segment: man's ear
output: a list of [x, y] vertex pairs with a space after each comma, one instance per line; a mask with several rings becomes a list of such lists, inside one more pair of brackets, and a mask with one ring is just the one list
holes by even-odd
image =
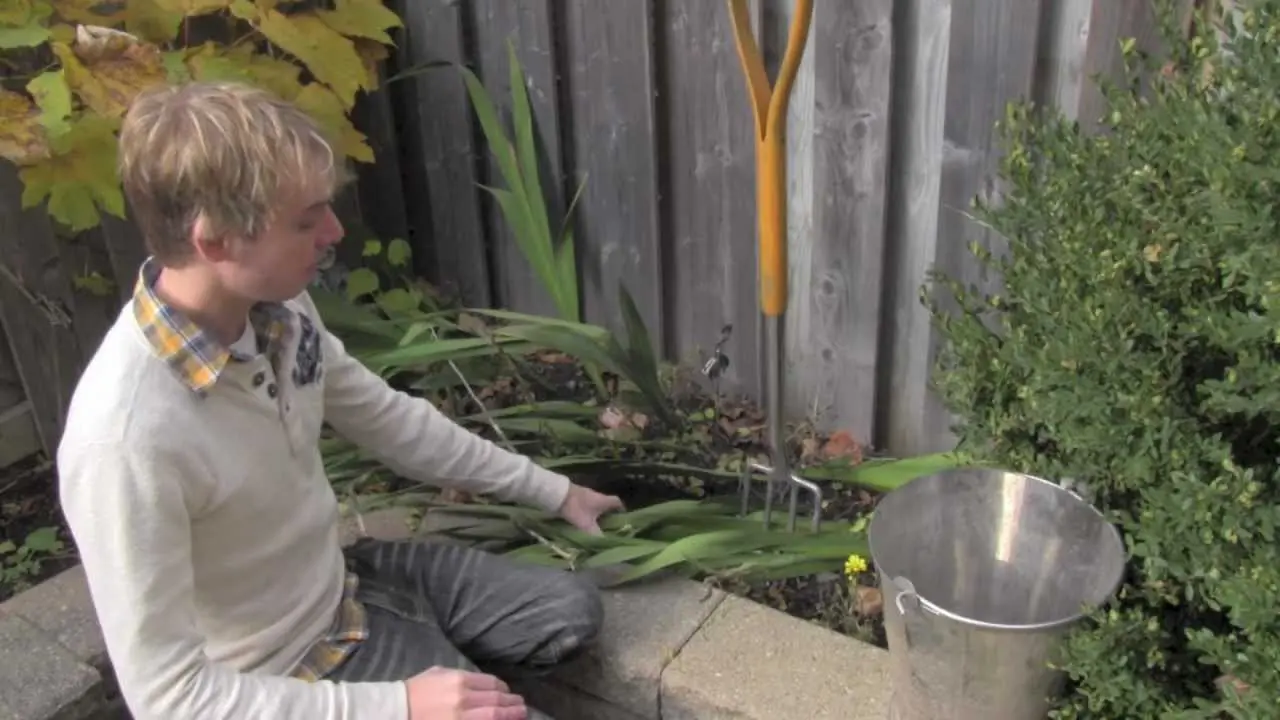
[[196, 255], [206, 262], [215, 263], [228, 261], [233, 259], [233, 248], [231, 238], [216, 233], [205, 215], [201, 213], [192, 225], [191, 234], [191, 239]]

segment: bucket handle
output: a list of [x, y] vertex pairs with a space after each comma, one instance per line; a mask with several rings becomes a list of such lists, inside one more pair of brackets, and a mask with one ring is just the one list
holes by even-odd
[[892, 583], [897, 589], [894, 599], [895, 606], [903, 622], [904, 638], [908, 647], [911, 645], [911, 634], [912, 614], [908, 613], [907, 602], [912, 602], [917, 610], [921, 609], [937, 616], [937, 612], [921, 601], [912, 581], [902, 576], [892, 577]]

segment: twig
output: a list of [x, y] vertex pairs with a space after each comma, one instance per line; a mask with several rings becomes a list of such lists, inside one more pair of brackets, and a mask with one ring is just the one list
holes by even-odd
[[[480, 414], [491, 427], [508, 450], [512, 452], [518, 452], [476, 393], [471, 384], [452, 359], [448, 359], [447, 363], [462, 384], [471, 400], [478, 406]], [[429, 328], [434, 339], [439, 343], [440, 339], [435, 328]]]

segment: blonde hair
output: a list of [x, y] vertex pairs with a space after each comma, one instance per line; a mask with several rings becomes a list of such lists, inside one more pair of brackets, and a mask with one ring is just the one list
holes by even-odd
[[176, 266], [186, 262], [193, 252], [192, 231], [201, 217], [208, 232], [215, 237], [236, 236], [251, 240], [259, 235], [285, 194], [313, 188], [318, 181], [335, 193], [349, 176], [317, 121], [296, 106], [260, 88], [229, 82], [194, 82], [176, 86], [158, 86], [142, 91], [129, 106], [119, 135], [119, 175], [134, 218], [150, 253], [163, 265]]

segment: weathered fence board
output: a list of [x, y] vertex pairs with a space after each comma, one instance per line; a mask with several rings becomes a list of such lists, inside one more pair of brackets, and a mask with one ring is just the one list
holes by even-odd
[[723, 3], [661, 3], [658, 22], [665, 50], [661, 78], [664, 91], [661, 95], [667, 145], [665, 188], [666, 226], [670, 245], [665, 282], [669, 300], [669, 337], [678, 359], [699, 361], [715, 346], [724, 325], [733, 325], [726, 352], [731, 362], [727, 379], [753, 391], [759, 387], [758, 317], [756, 258], [755, 159], [752, 118], [744, 79], [735, 50], [730, 19]]
[[[414, 249], [415, 271], [472, 303], [552, 315], [556, 310], [483, 184], [503, 185], [462, 83], [461, 66], [472, 67], [510, 123], [509, 42], [525, 69], [552, 229], [558, 229], [579, 182], [587, 182], [571, 220], [576, 235], [581, 311], [586, 320], [620, 328], [618, 287], [629, 290], [658, 347], [671, 360], [701, 364], [729, 325], [727, 389], [759, 392], [761, 375], [754, 122], [724, 1], [389, 0], [405, 21], [385, 71], [400, 78], [359, 101], [356, 121], [368, 136], [378, 162], [359, 167], [359, 183], [338, 200], [352, 240], [342, 252], [349, 258], [366, 236], [407, 238]], [[1000, 200], [995, 171], [1001, 150], [993, 127], [1009, 101], [1024, 98], [1055, 105], [1092, 128], [1103, 108], [1092, 76], [1121, 72], [1120, 42], [1131, 35], [1144, 50], [1161, 51], [1150, 0], [823, 0], [815, 4], [814, 22], [787, 113], [789, 296], [786, 342], [788, 416], [843, 430], [897, 454], [936, 450], [949, 445], [948, 418], [929, 387], [938, 339], [918, 294], [935, 266], [983, 287], [998, 288], [998, 278], [983, 277], [966, 252], [971, 241], [999, 250], [998, 241], [966, 216], [973, 197]], [[73, 239], [55, 239], [45, 215], [19, 209], [20, 188], [10, 167], [0, 173], [0, 265], [17, 283], [0, 276], [0, 324], [46, 450], [55, 446], [75, 376], [133, 284], [145, 251], [132, 223], [106, 217], [102, 227]], [[752, 17], [772, 77], [784, 51], [795, 0], [751, 0]], [[95, 273], [116, 283], [107, 297], [76, 279]], [[18, 400], [0, 396], [0, 413]]]
[[[542, 186], [549, 218], [554, 228], [564, 216], [563, 189], [558, 183], [564, 177], [557, 62], [553, 29], [552, 9], [563, 5], [546, 0], [474, 0], [471, 31], [476, 41], [474, 58], [479, 76], [505, 118], [510, 118], [510, 77], [509, 46], [513, 45], [524, 72], [529, 101], [535, 121], [534, 136], [540, 147], [544, 182]], [[491, 196], [485, 193], [483, 206], [492, 231], [492, 255], [497, 272], [497, 301], [503, 305], [546, 315], [556, 315], [556, 310], [550, 296], [523, 255], [505, 218]], [[486, 149], [485, 154], [486, 180], [490, 185], [503, 186], [496, 163]], [[506, 123], [508, 137], [513, 141], [511, 126]]]
[[845, 428], [861, 439], [872, 437], [877, 377], [877, 350], [880, 327], [889, 152], [889, 112], [893, 47], [892, 0], [875, 0], [859, 3], [820, 3], [815, 6], [813, 34], [797, 85], [789, 127], [793, 175], [789, 201], [791, 281], [787, 340], [789, 414], [813, 418], [824, 426]]
[[918, 291], [936, 260], [944, 141], [947, 62], [951, 37], [952, 7], [948, 0], [913, 0], [896, 3], [895, 14], [902, 65], [895, 69], [893, 118], [890, 222], [886, 247], [886, 309], [881, 349], [882, 402], [877, 405], [877, 436], [884, 445], [910, 452], [933, 443], [924, 433], [941, 409], [928, 389], [933, 357], [933, 334], [928, 313], [918, 300]]
[[397, 65], [401, 73], [411, 73], [391, 87], [400, 113], [400, 138], [412, 245], [415, 249], [415, 269], [423, 276], [444, 286], [446, 282], [457, 290], [464, 303], [486, 306], [492, 301], [490, 265], [477, 186], [476, 161], [477, 147], [465, 89], [460, 75], [453, 67], [431, 68], [430, 63], [463, 63], [467, 57], [464, 45], [463, 19], [458, 3], [451, 0], [398, 0], [397, 5], [406, 28], [396, 37], [400, 50]]
[[570, 192], [586, 182], [574, 214], [585, 319], [590, 322], [617, 324], [618, 287], [626, 287], [659, 348], [663, 337], [662, 284], [651, 280], [662, 277], [659, 221], [658, 132], [654, 94], [634, 89], [654, 87], [654, 20], [652, 3], [646, 0], [618, 3], [605, 0], [564, 3], [563, 80], [570, 110], [564, 120], [569, 128]]
[[70, 280], [60, 259], [48, 216], [40, 209], [21, 209], [21, 181], [12, 165], [0, 163], [0, 272], [0, 323], [4, 326], [11, 351], [33, 412], [43, 445], [48, 450], [56, 449], [70, 396], [83, 363], [70, 312], [73, 304]]
[[37, 452], [42, 448], [29, 403], [10, 350], [6, 335], [0, 326], [0, 469]]

